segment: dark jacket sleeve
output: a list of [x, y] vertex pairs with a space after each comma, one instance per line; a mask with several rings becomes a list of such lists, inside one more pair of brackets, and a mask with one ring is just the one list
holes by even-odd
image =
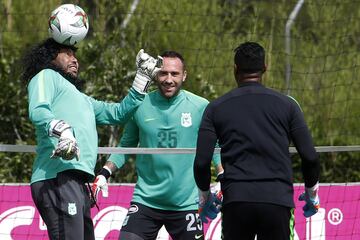
[[196, 153], [194, 164], [194, 175], [195, 181], [197, 185], [200, 190], [205, 191], [209, 190], [211, 178], [211, 160], [212, 160], [215, 147], [217, 141], [217, 137], [215, 131], [209, 108], [209, 105], [204, 112], [198, 135]]
[[305, 187], [311, 187], [315, 185], [319, 180], [320, 167], [319, 156], [314, 147], [311, 135], [309, 130], [305, 122], [303, 114], [299, 106], [293, 101], [292, 108], [292, 117], [290, 126], [290, 130], [291, 138], [301, 158], [302, 162], [302, 171], [305, 183]]

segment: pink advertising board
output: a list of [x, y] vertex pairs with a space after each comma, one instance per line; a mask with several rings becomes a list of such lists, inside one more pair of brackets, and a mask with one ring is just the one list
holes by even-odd
[[[360, 240], [360, 183], [354, 183], [352, 184], [322, 184], [320, 190], [321, 208], [319, 212], [311, 218], [305, 219], [302, 215], [302, 203], [296, 200], [295, 219], [295, 240]], [[29, 185], [9, 184], [0, 185], [0, 240], [23, 240], [27, 239], [36, 240], [43, 240], [47, 239], [46, 226], [43, 222], [33, 204], [30, 191]], [[118, 239], [119, 230], [126, 215], [133, 190], [133, 185], [110, 185], [109, 198], [100, 198], [100, 211], [93, 207], [92, 214], [94, 223], [96, 240], [114, 239]], [[204, 226], [205, 234], [207, 240], [216, 240], [221, 239], [221, 219], [220, 215], [215, 220]], [[157, 239], [162, 239], [166, 240], [170, 239], [165, 229], [163, 227], [160, 231]], [[301, 185], [294, 186], [295, 196], [296, 199], [304, 189]]]

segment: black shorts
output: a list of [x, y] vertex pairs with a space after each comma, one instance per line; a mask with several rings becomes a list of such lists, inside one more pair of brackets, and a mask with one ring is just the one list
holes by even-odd
[[194, 240], [204, 239], [203, 227], [198, 215], [197, 210], [181, 211], [175, 211], [163, 210], [151, 208], [141, 204], [132, 202], [127, 215], [122, 226], [119, 239], [122, 240], [151, 240], [156, 239], [158, 233], [163, 224], [173, 240], [183, 240], [196, 239]]
[[265, 203], [234, 202], [225, 205], [222, 210], [222, 233], [225, 240], [254, 240], [256, 234], [257, 236], [257, 240], [289, 240], [294, 239], [294, 209], [289, 207]]
[[32, 198], [39, 212], [47, 227], [49, 239], [64, 240], [90, 240], [95, 239], [92, 219], [90, 213], [90, 202], [89, 191], [84, 182], [88, 181], [83, 178], [83, 172], [73, 170], [72, 170], [59, 173], [56, 178], [37, 182], [31, 184]]

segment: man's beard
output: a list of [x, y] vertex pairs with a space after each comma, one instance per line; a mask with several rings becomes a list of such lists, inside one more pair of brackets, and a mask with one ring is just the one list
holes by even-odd
[[68, 72], [65, 72], [64, 70], [53, 64], [52, 64], [48, 67], [51, 69], [52, 69], [60, 74], [67, 80], [71, 83], [80, 91], [82, 91], [84, 87], [85, 83], [85, 81], [79, 78]]

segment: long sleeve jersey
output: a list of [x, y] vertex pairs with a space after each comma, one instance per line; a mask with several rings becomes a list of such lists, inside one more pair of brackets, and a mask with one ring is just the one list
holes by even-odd
[[[121, 147], [164, 148], [194, 148], [196, 144], [197, 135], [203, 112], [209, 101], [186, 91], [181, 90], [179, 94], [169, 99], [163, 97], [159, 91], [152, 92], [145, 97], [144, 101], [135, 113], [131, 120], [127, 123], [119, 145]], [[197, 209], [197, 205], [196, 201], [198, 193], [193, 174], [194, 154], [138, 154], [136, 157], [136, 167], [138, 179], [135, 188], [132, 201], [140, 203], [150, 207], [158, 209], [179, 211], [186, 210], [193, 210]], [[112, 154], [109, 159], [119, 168], [124, 164], [125, 156], [118, 154]], [[214, 163], [219, 165], [220, 161], [219, 154], [214, 154]]]
[[[76, 87], [64, 78], [56, 71], [49, 69], [44, 69], [32, 78], [28, 86], [29, 106], [29, 118], [35, 126], [37, 146], [36, 151], [36, 157], [33, 165], [31, 183], [47, 179], [55, 178], [58, 172], [73, 169], [80, 170], [94, 176], [94, 168], [96, 163], [98, 147], [98, 139], [96, 127], [97, 124], [120, 124], [126, 121], [143, 100], [144, 96], [131, 89], [126, 97], [119, 103], [107, 103], [93, 99], [77, 90]], [[49, 136], [49, 128], [50, 122], [55, 119], [63, 120], [71, 126], [80, 150], [80, 156], [79, 161], [73, 160], [64, 160], [60, 158], [52, 159], [50, 157], [58, 142], [57, 138]]]
[[256, 82], [248, 82], [210, 103], [205, 111], [199, 132], [194, 170], [196, 182], [200, 189], [205, 190], [209, 188], [209, 167], [211, 155], [207, 153], [213, 151], [217, 139], [221, 150], [221, 158], [224, 169], [224, 179], [221, 184], [224, 197], [224, 204], [235, 201], [271, 203], [290, 207], [294, 207], [292, 177], [293, 179], [292, 164], [289, 152], [290, 143], [293, 142], [302, 159], [303, 171], [306, 187], [312, 187], [319, 179], [319, 160], [301, 110], [296, 101], [292, 98], [267, 88]]

